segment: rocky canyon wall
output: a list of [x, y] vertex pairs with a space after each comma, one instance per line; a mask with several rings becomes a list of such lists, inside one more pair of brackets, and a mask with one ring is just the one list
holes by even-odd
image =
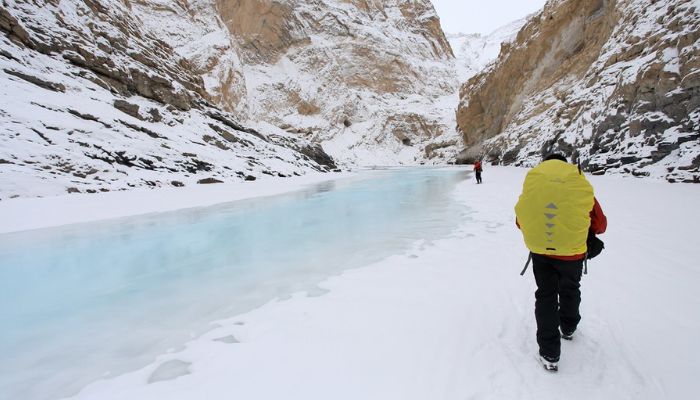
[[700, 176], [700, 3], [693, 0], [550, 0], [541, 12], [525, 25], [514, 42], [504, 46], [497, 62], [481, 74], [470, 79], [461, 89], [457, 120], [467, 148], [460, 156], [463, 162], [479, 156], [503, 164], [532, 165], [547, 152], [558, 149], [570, 154], [585, 168], [595, 173], [617, 172], [666, 178], [670, 181], [698, 182]]
[[455, 130], [450, 104], [458, 85], [452, 53], [430, 0], [36, 0], [26, 1], [4, 0], [0, 20], [7, 37], [47, 56], [56, 56], [82, 70], [83, 78], [123, 97], [140, 96], [184, 111], [212, 106], [231, 113], [234, 118], [247, 126], [322, 144], [335, 158], [347, 164], [409, 164], [449, 161], [462, 143]]
[[335, 163], [318, 144], [271, 126], [256, 130], [244, 122], [246, 103], [244, 82], [234, 45], [211, 3], [99, 0], [3, 0], [0, 4], [0, 199], [83, 192], [94, 193], [142, 187], [182, 186], [257, 179], [267, 176], [283, 177], [336, 169]]
[[358, 164], [384, 162], [388, 164], [419, 162], [437, 154], [446, 132], [454, 132], [453, 119], [447, 108], [435, 107], [455, 90], [457, 84], [452, 53], [431, 3], [426, 0], [316, 0], [310, 1], [288, 0], [217, 0], [222, 18], [239, 50], [246, 82], [249, 119], [256, 121], [264, 121], [323, 143], [336, 157]]

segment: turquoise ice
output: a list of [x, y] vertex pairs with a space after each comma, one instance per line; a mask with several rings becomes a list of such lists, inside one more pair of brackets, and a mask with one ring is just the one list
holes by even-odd
[[362, 178], [327, 182], [299, 192], [208, 207], [48, 229], [0, 235], [0, 354], [4, 355], [0, 368], [0, 398], [47, 399], [70, 395], [93, 380], [143, 366], [162, 353], [211, 328], [211, 321], [250, 310], [276, 298], [284, 298], [295, 292], [306, 291], [313, 295], [323, 294], [315, 285], [330, 276], [407, 251], [418, 240], [446, 236], [457, 224], [462, 211], [449, 196], [456, 183], [465, 178], [464, 170], [426, 168], [377, 170]]

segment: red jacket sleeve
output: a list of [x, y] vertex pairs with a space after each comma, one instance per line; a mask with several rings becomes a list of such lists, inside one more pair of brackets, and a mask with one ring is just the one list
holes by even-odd
[[590, 213], [591, 223], [590, 229], [593, 233], [597, 234], [601, 234], [605, 232], [607, 227], [607, 219], [598, 201], [594, 197], [594, 204], [593, 208]]

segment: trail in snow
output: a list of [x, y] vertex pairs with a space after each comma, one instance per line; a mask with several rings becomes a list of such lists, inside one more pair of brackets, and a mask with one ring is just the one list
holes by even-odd
[[[536, 370], [536, 355], [534, 312], [534, 280], [530, 269], [523, 280], [514, 271], [525, 263], [526, 254], [520, 234], [514, 226], [512, 207], [517, 199], [526, 170], [495, 168], [485, 174], [486, 184], [465, 195], [481, 221], [481, 226], [468, 230], [473, 233], [482, 232], [472, 256], [477, 262], [473, 275], [478, 283], [466, 290], [480, 294], [482, 301], [499, 305], [492, 314], [471, 308], [479, 316], [475, 319], [490, 332], [497, 332], [495, 340], [488, 340], [488, 335], [472, 336], [471, 354], [490, 353], [494, 362], [489, 363], [486, 356], [466, 371], [466, 381], [476, 383], [468, 398], [614, 398], [651, 399], [692, 397], [699, 387], [692, 372], [698, 370], [699, 347], [695, 342], [700, 326], [694, 315], [700, 301], [693, 288], [700, 280], [697, 243], [690, 240], [700, 220], [700, 216], [690, 211], [700, 196], [700, 187], [612, 177], [589, 177], [609, 219], [609, 231], [601, 237], [606, 243], [606, 249], [600, 257], [589, 263], [589, 274], [582, 279], [582, 323], [574, 341], [562, 343], [562, 357], [559, 374], [554, 375]], [[492, 350], [483, 351], [485, 341]]]

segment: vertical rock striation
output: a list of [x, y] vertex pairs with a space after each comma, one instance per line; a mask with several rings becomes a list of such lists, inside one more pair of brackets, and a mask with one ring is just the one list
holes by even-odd
[[422, 151], [430, 141], [453, 129], [450, 116], [440, 112], [434, 104], [442, 97], [449, 96], [456, 86], [452, 53], [431, 3], [426, 0], [311, 0], [218, 0], [217, 4], [223, 20], [238, 48], [247, 85], [248, 118], [255, 121], [262, 120], [320, 141], [338, 157], [357, 163], [375, 163], [378, 157], [362, 158], [361, 153], [381, 153], [388, 163], [405, 162], [413, 163], [426, 157]]
[[33, 0], [24, 2], [5, 0], [0, 11], [0, 23], [8, 38], [46, 55], [59, 55], [68, 62], [84, 70], [84, 77], [121, 96], [140, 96], [183, 110], [212, 106], [231, 112], [248, 126], [278, 128], [323, 145], [344, 162], [362, 164], [423, 162], [433, 157], [435, 162], [445, 161], [445, 153], [433, 150], [455, 140], [454, 116], [448, 105], [458, 85], [452, 53], [430, 0]]
[[481, 154], [494, 161], [509, 164], [531, 164], [553, 149], [560, 149], [573, 154], [585, 168], [597, 173], [617, 172], [695, 182], [700, 179], [700, 97], [700, 5], [694, 0], [673, 0], [661, 2], [648, 0], [550, 0], [541, 12], [524, 26], [513, 43], [505, 44], [497, 62], [462, 86], [457, 117], [458, 126], [468, 147], [461, 155], [463, 160]]
[[[335, 161], [317, 144], [268, 125], [259, 131], [242, 122], [238, 110], [246, 108], [244, 84], [233, 44], [211, 3], [199, 2], [92, 0], [37, 0], [25, 1], [3, 0], [0, 8], [0, 200], [16, 197], [121, 190], [139, 187], [176, 186], [256, 179], [268, 175], [284, 177], [315, 171], [327, 172], [336, 169]], [[222, 110], [221, 104], [228, 104], [237, 115]]]

